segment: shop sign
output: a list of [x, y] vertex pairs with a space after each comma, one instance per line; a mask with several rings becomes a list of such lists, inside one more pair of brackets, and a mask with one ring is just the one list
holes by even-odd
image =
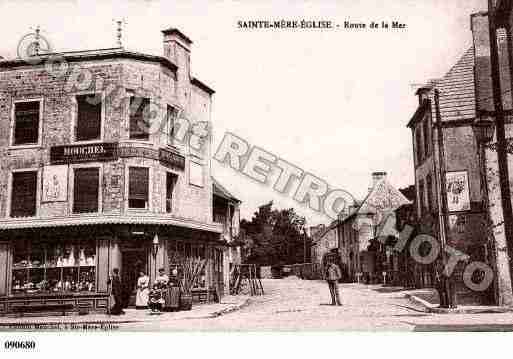
[[68, 183], [68, 165], [56, 165], [52, 166], [45, 166], [43, 172], [43, 179], [42, 184], [43, 188], [42, 195], [42, 202], [54, 202], [67, 201]]
[[152, 148], [142, 147], [134, 147], [124, 146], [119, 148], [118, 152], [120, 157], [125, 157], [123, 158], [132, 157], [146, 158], [149, 159], [157, 160], [159, 159], [159, 155], [158, 151]]
[[96, 144], [75, 145], [53, 146], [50, 151], [50, 162], [53, 164], [58, 164], [77, 163], [84, 162], [103, 161], [116, 160], [118, 157], [117, 149], [119, 144], [115, 143], [94, 143]]
[[470, 202], [470, 195], [469, 190], [468, 175], [467, 171], [459, 171], [455, 172], [446, 172], [446, 184], [447, 194], [448, 212], [456, 212], [467, 211], [471, 209]]
[[171, 151], [164, 149], [161, 148], [159, 151], [159, 159], [161, 163], [165, 166], [173, 168], [177, 168], [183, 170], [185, 167], [185, 157], [181, 155]]

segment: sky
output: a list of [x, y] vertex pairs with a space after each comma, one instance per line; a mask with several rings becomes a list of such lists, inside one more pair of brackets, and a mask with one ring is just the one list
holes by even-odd
[[[18, 40], [38, 26], [56, 51], [115, 47], [115, 19], [124, 19], [122, 44], [129, 49], [162, 56], [162, 29], [175, 26], [193, 40], [191, 63], [193, 75], [216, 90], [212, 113], [214, 128], [214, 151], [227, 131], [326, 181], [334, 188], [346, 190], [358, 199], [364, 198], [371, 183], [371, 172], [386, 170], [390, 183], [399, 188], [414, 184], [411, 131], [405, 126], [416, 109], [415, 85], [443, 76], [471, 45], [470, 13], [486, 10], [486, 0], [388, 0], [248, 1], [86, 1], [0, 1], [0, 57], [15, 58]], [[258, 206], [272, 200], [278, 208], [294, 207], [310, 224], [329, 223], [330, 219], [292, 200], [293, 191], [284, 195], [273, 190], [272, 186], [259, 184], [229, 167], [213, 161], [213, 175], [241, 201], [241, 215], [249, 219]], [[329, 20], [343, 26], [335, 29], [286, 30], [238, 29], [238, 20]], [[359, 23], [398, 21], [407, 25], [405, 29], [344, 29], [344, 21]]]

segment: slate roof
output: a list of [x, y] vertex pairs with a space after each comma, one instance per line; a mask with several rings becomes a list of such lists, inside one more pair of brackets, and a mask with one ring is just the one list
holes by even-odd
[[[439, 90], [440, 96], [440, 111], [442, 122], [473, 119], [476, 117], [476, 102], [475, 91], [474, 68], [474, 50], [472, 46], [464, 54], [454, 66], [447, 73], [443, 78], [435, 82], [435, 87]], [[431, 91], [432, 102], [434, 105], [434, 91]], [[432, 106], [433, 118], [435, 118], [435, 106]]]

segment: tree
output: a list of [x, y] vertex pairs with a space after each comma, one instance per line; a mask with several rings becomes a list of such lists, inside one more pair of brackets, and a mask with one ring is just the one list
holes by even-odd
[[246, 262], [263, 265], [293, 264], [303, 262], [304, 258], [304, 248], [310, 245], [305, 246], [304, 230], [306, 222], [305, 218], [297, 214], [293, 208], [277, 210], [272, 208], [273, 202], [271, 201], [259, 207], [250, 221], [243, 219], [241, 222], [241, 233], [243, 233], [244, 249], [246, 256]]

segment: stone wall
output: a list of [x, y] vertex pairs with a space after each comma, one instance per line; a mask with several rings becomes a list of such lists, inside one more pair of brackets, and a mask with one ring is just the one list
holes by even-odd
[[[187, 119], [210, 121], [210, 94], [189, 84], [183, 85], [182, 89], [190, 89], [185, 96], [178, 96], [176, 77], [174, 73], [160, 64], [136, 60], [113, 59], [109, 60], [87, 61], [71, 64], [67, 75], [59, 77], [49, 74], [43, 65], [0, 70], [0, 218], [8, 216], [8, 201], [10, 196], [8, 192], [10, 172], [15, 169], [37, 168], [41, 173], [50, 163], [50, 148], [55, 145], [72, 144], [74, 121], [77, 109], [75, 95], [104, 89], [104, 118], [102, 142], [118, 142], [122, 145], [157, 149], [167, 145], [167, 137], [163, 130], [152, 132], [149, 141], [129, 141], [129, 96], [135, 95], [148, 96], [153, 101], [174, 106], [184, 110]], [[151, 211], [155, 213], [165, 212], [165, 172], [169, 170], [177, 175], [173, 212], [175, 216], [208, 223], [212, 223], [212, 185], [210, 175], [210, 162], [211, 144], [209, 139], [201, 151], [192, 151], [187, 144], [176, 144], [179, 152], [186, 157], [185, 170], [170, 170], [163, 166], [156, 160], [137, 158], [122, 158], [115, 161], [100, 163], [91, 162], [87, 164], [101, 167], [102, 179], [102, 207], [104, 213], [115, 214], [124, 213], [126, 208], [126, 169], [128, 165], [147, 166], [151, 168]], [[42, 132], [41, 145], [29, 148], [9, 147], [11, 134], [13, 101], [42, 98]], [[68, 201], [42, 204], [37, 214], [41, 217], [62, 217], [71, 215], [72, 186], [68, 186]], [[83, 83], [81, 89], [71, 88], [68, 80], [72, 72], [85, 69], [92, 74], [93, 81], [86, 88]], [[189, 167], [191, 159], [203, 165], [203, 187], [198, 187], [189, 183]], [[162, 110], [160, 118], [164, 118], [165, 105]], [[74, 181], [69, 170], [69, 182]]]

